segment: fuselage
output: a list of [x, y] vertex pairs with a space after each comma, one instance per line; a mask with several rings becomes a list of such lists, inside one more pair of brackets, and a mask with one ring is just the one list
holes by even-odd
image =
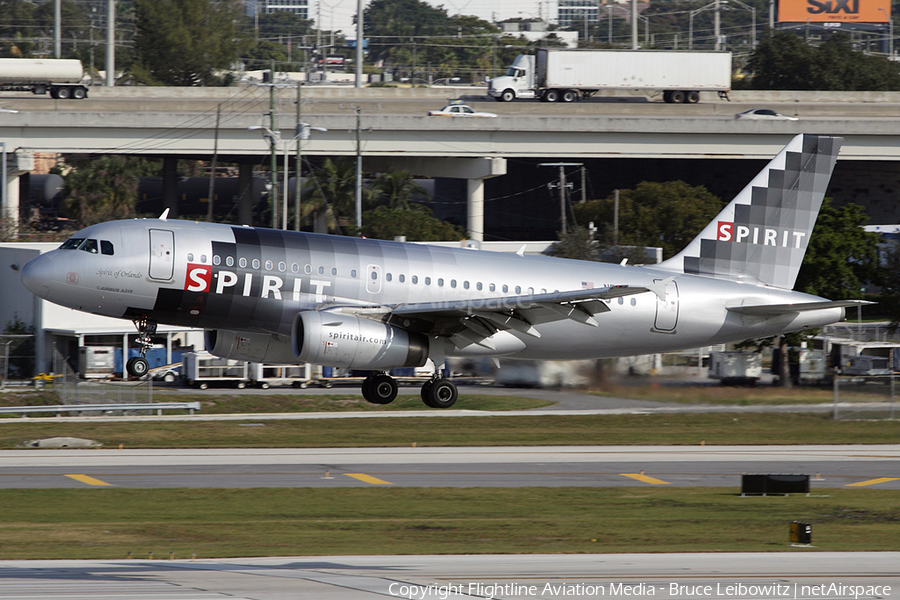
[[494, 350], [475, 344], [450, 354], [479, 354], [542, 359], [600, 358], [670, 351], [761, 337], [828, 324], [843, 319], [843, 309], [838, 308], [765, 317], [741, 315], [728, 311], [728, 307], [813, 302], [822, 298], [763, 285], [638, 267], [345, 237], [173, 220], [142, 219], [101, 224], [85, 228], [60, 248], [38, 257], [23, 268], [23, 281], [36, 294], [61, 305], [96, 314], [131, 319], [146, 317], [162, 324], [288, 335], [298, 312], [339, 307], [390, 307], [412, 303], [499, 298], [613, 286], [648, 286], [668, 278], [664, 300], [651, 292], [604, 300], [609, 310], [596, 315], [597, 328], [568, 319], [538, 325], [540, 339], [513, 331], [499, 332]]

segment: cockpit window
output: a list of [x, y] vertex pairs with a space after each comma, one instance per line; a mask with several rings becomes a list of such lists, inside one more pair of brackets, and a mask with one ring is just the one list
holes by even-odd
[[100, 245], [101, 253], [105, 255], [114, 255], [114, 247], [112, 242], [105, 240], [101, 240]]
[[85, 240], [82, 238], [70, 238], [63, 243], [60, 247], [60, 249], [65, 250], [77, 249]]
[[79, 249], [91, 253], [96, 254], [99, 252], [97, 240], [91, 239], [86, 239]]

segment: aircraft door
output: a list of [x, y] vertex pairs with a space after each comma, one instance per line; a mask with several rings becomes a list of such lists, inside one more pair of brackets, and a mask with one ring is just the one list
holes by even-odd
[[366, 273], [366, 290], [368, 293], [375, 294], [380, 293], [381, 289], [382, 273], [382, 268], [378, 265], [371, 264], [367, 266]]
[[[655, 321], [654, 328], [659, 331], [674, 331], [676, 327], [677, 323], [679, 308], [679, 298], [677, 284], [675, 281], [670, 281], [666, 286], [664, 301], [657, 298], [656, 316]], [[656, 283], [662, 280], [655, 280]]]
[[150, 251], [149, 278], [163, 280], [168, 280], [172, 279], [174, 271], [174, 234], [171, 230], [153, 229], [149, 229]]

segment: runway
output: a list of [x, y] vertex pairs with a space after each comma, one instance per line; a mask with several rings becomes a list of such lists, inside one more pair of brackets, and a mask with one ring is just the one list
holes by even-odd
[[763, 600], [781, 598], [797, 600], [847, 600], [894, 599], [900, 597], [900, 552], [872, 553], [823, 553], [797, 548], [790, 552], [766, 553], [706, 554], [471, 555], [461, 556], [327, 556], [255, 559], [184, 560], [52, 561], [0, 561], [0, 599], [35, 600], [41, 599], [74, 600], [104, 598], [138, 600], [361, 600], [383, 598], [418, 598], [425, 600], [460, 598], [545, 599], [580, 599], [624, 596], [658, 598], [662, 600]]
[[810, 475], [812, 488], [865, 487], [900, 490], [900, 445], [846, 446], [585, 446], [533, 447], [272, 449], [140, 450], [16, 450], [0, 452], [0, 488], [38, 489], [99, 487], [144, 488], [197, 488], [302, 487], [335, 488], [377, 486], [416, 487], [498, 487], [709, 486], [740, 487], [742, 473], [790, 473]]

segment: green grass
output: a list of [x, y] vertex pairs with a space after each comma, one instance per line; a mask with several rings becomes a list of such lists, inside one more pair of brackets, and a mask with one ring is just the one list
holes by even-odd
[[788, 551], [789, 524], [793, 519], [812, 523], [813, 551], [900, 551], [900, 509], [896, 504], [896, 492], [884, 490], [816, 490], [828, 497], [739, 497], [736, 488], [468, 488], [338, 489], [0, 490], [0, 559], [121, 559], [131, 552], [135, 558], [146, 558], [149, 551], [161, 559], [174, 552], [176, 558], [201, 557], [382, 554], [557, 553], [631, 552]]
[[[712, 385], [664, 385], [643, 382], [634, 384], [610, 384], [588, 392], [598, 396], [698, 405], [706, 404], [735, 406], [766, 405], [773, 406], [793, 404], [801, 405], [828, 404], [834, 402], [834, 392], [832, 386], [806, 386], [787, 389], [776, 386], [761, 386], [743, 387]], [[842, 384], [839, 399], [840, 403], [851, 402], [890, 402], [890, 386], [885, 384], [856, 385]]]
[[[377, 405], [365, 401], [360, 392], [355, 388], [350, 392], [321, 395], [287, 394], [253, 394], [224, 390], [213, 395], [208, 393], [153, 391], [153, 402], [201, 402], [201, 414], [267, 413], [302, 412], [345, 412], [350, 411], [369, 412], [416, 411], [434, 410], [425, 405], [418, 394], [401, 394], [389, 405]], [[488, 410], [492, 411], [523, 410], [551, 406], [554, 402], [526, 397], [483, 395], [465, 393], [461, 395], [453, 408], [465, 410]], [[41, 406], [61, 404], [61, 398], [51, 391], [0, 393], [0, 407], [29, 406]], [[132, 398], [131, 388], [124, 388], [123, 399], [116, 398], [116, 385], [103, 385], [96, 388], [106, 393], [104, 397], [111, 402], [145, 402], [148, 397], [146, 386]], [[79, 390], [79, 398], [82, 403], [94, 401], [88, 387], [83, 385]], [[47, 416], [40, 413], [31, 413], [31, 416]], [[178, 414], [177, 410], [165, 414]]]
[[[87, 438], [102, 442], [105, 447], [154, 448], [384, 447], [408, 446], [415, 442], [418, 446], [585, 445], [699, 445], [702, 441], [709, 445], [822, 444], [890, 444], [900, 439], [900, 420], [833, 420], [830, 415], [799, 413], [706, 414], [543, 416], [435, 417], [235, 421], [72, 422], [60, 423], [5, 419], [0, 422], [0, 448], [18, 448], [29, 440], [60, 436]], [[262, 427], [244, 427], [247, 422], [263, 423]]]

